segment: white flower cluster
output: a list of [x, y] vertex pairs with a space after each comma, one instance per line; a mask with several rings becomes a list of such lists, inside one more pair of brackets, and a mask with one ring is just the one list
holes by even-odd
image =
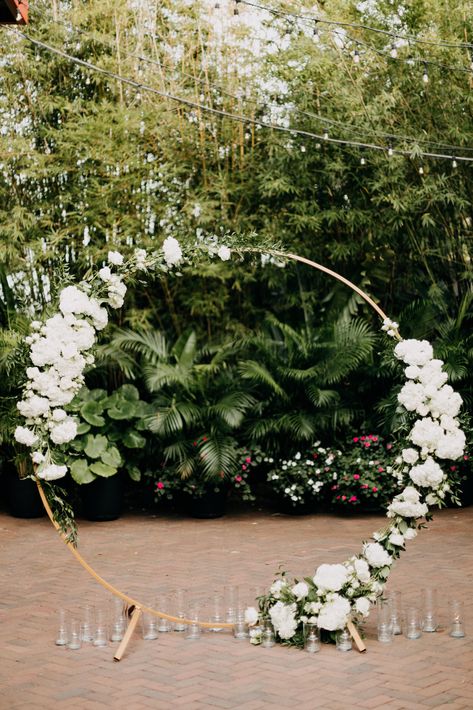
[[385, 318], [383, 322], [382, 329], [384, 331], [391, 337], [395, 337], [398, 333], [399, 324], [396, 322], [388, 318]]
[[[77, 434], [77, 422], [62, 408], [70, 403], [84, 383], [84, 367], [93, 364], [94, 359], [90, 352], [96, 342], [96, 332], [102, 330], [108, 323], [108, 313], [101, 303], [108, 302], [111, 307], [121, 307], [126, 288], [120, 275], [112, 272], [108, 265], [98, 271], [99, 282], [106, 283], [108, 298], [100, 300], [91, 295], [92, 289], [89, 283], [67, 286], [59, 292], [59, 311], [44, 322], [32, 321], [32, 333], [25, 339], [30, 347], [31, 366], [26, 369], [27, 381], [22, 400], [17, 403], [18, 410], [25, 419], [26, 426], [18, 426], [14, 434], [16, 441], [34, 449], [31, 456], [37, 467], [37, 476], [47, 480], [59, 479], [67, 473], [67, 467], [56, 465], [52, 460], [50, 449], [51, 445], [59, 446], [73, 440]], [[119, 252], [109, 251], [108, 260], [112, 266], [122, 266], [125, 260]]]
[[428, 507], [426, 503], [421, 501], [421, 496], [418, 490], [412, 486], [407, 486], [401, 493], [396, 496], [388, 507], [387, 512], [388, 517], [392, 517], [399, 516], [403, 518], [420, 518], [426, 515], [428, 511]]

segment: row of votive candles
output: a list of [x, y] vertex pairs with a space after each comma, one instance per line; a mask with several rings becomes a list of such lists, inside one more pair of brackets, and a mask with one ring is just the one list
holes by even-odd
[[[248, 638], [249, 634], [245, 620], [245, 610], [247, 606], [255, 604], [254, 598], [241, 598], [238, 587], [225, 588], [224, 594], [216, 594], [205, 600], [189, 598], [185, 590], [180, 589], [167, 595], [162, 595], [151, 606], [157, 610], [183, 620], [182, 622], [169, 620], [150, 613], [141, 612], [141, 626], [143, 638], [147, 640], [157, 639], [159, 633], [174, 631], [184, 633], [187, 639], [199, 639], [202, 629], [198, 622], [207, 622], [212, 624], [208, 631], [218, 632], [226, 628], [219, 625], [224, 623], [232, 625], [235, 638]], [[128, 624], [127, 607], [121, 599], [112, 597], [108, 606], [85, 605], [74, 613], [70, 613], [63, 609], [59, 609], [58, 627], [55, 645], [67, 647], [71, 650], [81, 648], [82, 643], [89, 643], [95, 646], [107, 646], [109, 641], [116, 642], [122, 640]]]
[[[393, 591], [386, 596], [379, 598], [377, 602], [377, 621], [378, 641], [385, 643], [392, 642], [394, 636], [402, 634], [408, 639], [413, 640], [420, 638], [423, 632], [434, 633], [439, 629], [439, 608], [437, 590], [428, 588], [423, 590], [415, 603], [412, 599], [403, 604], [402, 595], [400, 591]], [[451, 599], [448, 604], [449, 608], [449, 635], [454, 638], [463, 638], [465, 634], [462, 602], [458, 599]]]

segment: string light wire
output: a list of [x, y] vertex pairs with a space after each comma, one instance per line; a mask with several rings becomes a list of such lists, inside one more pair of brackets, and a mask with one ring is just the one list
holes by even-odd
[[[299, 136], [319, 140], [336, 145], [340, 145], [358, 148], [364, 148], [380, 152], [386, 152], [386, 147], [377, 144], [330, 137], [327, 133], [321, 135], [314, 132], [298, 128], [290, 128], [270, 122], [208, 106], [198, 102], [163, 91], [98, 66], [88, 61], [81, 59], [47, 43], [31, 37], [16, 28], [8, 28], [18, 36], [34, 45], [87, 69], [127, 85], [131, 86], [139, 91], [145, 91], [185, 106], [242, 123], [259, 126], [283, 133], [288, 133], [292, 136]], [[473, 157], [447, 154], [423, 151], [418, 151], [415, 156], [461, 161], [468, 163], [473, 162]], [[390, 150], [395, 154], [412, 157], [412, 151], [398, 148]]]
[[[473, 149], [465, 146], [453, 145], [423, 138], [412, 137], [380, 131], [368, 127], [362, 128], [326, 117], [319, 114], [304, 110], [297, 107], [292, 107], [291, 111], [300, 115], [317, 120], [324, 124], [336, 126], [344, 130], [362, 132], [389, 139], [397, 143], [404, 142], [434, 146], [440, 150], [473, 152]], [[212, 83], [205, 79], [200, 78], [179, 68], [173, 67], [179, 74], [211, 89], [216, 89], [230, 98], [240, 101], [243, 97], [239, 96], [228, 91], [218, 84]], [[67, 28], [96, 41], [103, 45], [116, 50], [116, 44], [103, 38], [99, 37], [95, 33], [81, 29], [70, 23], [59, 20], [60, 24]], [[157, 66], [163, 72], [163, 66], [160, 61], [134, 52], [128, 52], [121, 50], [121, 55], [136, 59], [141, 62]], [[246, 96], [245, 101], [259, 108], [281, 108], [280, 104], [266, 102], [262, 104]], [[324, 131], [323, 139], [326, 140]]]

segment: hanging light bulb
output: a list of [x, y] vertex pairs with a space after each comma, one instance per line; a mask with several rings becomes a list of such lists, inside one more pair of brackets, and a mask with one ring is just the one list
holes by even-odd
[[390, 54], [391, 58], [395, 59], [398, 55], [396, 46], [394, 45], [396, 44], [392, 44], [391, 47]]
[[458, 164], [456, 158], [454, 157], [452, 161], [452, 168], [456, 169], [458, 166]]
[[423, 175], [424, 174], [424, 170], [422, 165], [421, 165], [418, 170], [419, 175]]
[[425, 64], [422, 78], [423, 83], [426, 84], [429, 82], [429, 78], [427, 68], [427, 64]]
[[389, 146], [387, 151], [388, 157], [392, 157], [394, 152], [392, 146]]
[[360, 60], [360, 55], [358, 49], [357, 49], [354, 51], [353, 60], [355, 64], [359, 64]]
[[239, 10], [238, 5], [240, 1], [241, 0], [234, 0], [235, 4], [235, 6], [233, 12], [234, 16], [238, 16], [239, 14]]
[[363, 167], [366, 163], [366, 161], [364, 156], [363, 155], [360, 159], [360, 163]]
[[313, 32], [313, 39], [315, 43], [319, 43], [320, 42], [320, 38], [319, 31], [317, 27], [317, 25], [315, 25]]
[[329, 134], [327, 130], [325, 130], [323, 135], [323, 139], [326, 140], [330, 139], [329, 138]]

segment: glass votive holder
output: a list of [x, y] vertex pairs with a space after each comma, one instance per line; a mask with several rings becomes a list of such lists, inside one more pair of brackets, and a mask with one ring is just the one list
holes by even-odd
[[225, 607], [225, 619], [226, 623], [235, 624], [237, 615], [237, 611], [239, 604], [239, 591], [238, 587], [234, 586], [226, 586], [224, 591]]
[[454, 638], [465, 638], [465, 633], [463, 617], [463, 605], [461, 601], [457, 599], [450, 600], [450, 620], [451, 626], [449, 635]]
[[314, 623], [306, 622], [303, 626], [304, 650], [308, 653], [315, 653], [320, 651], [320, 634], [318, 626]]
[[392, 642], [394, 633], [392, 607], [391, 600], [384, 598], [379, 598], [377, 601], [377, 637], [379, 642], [384, 643], [388, 643]]
[[272, 623], [269, 621], [265, 621], [263, 625], [261, 639], [261, 646], [264, 648], [269, 648], [274, 647], [276, 643], [274, 629]]
[[105, 609], [100, 607], [96, 609], [95, 618], [95, 631], [93, 641], [93, 645], [97, 647], [103, 647], [108, 645], [108, 632], [107, 615]]
[[94, 638], [94, 630], [95, 610], [93, 606], [87, 603], [82, 609], [81, 636], [81, 640], [85, 643], [89, 643], [93, 642]]
[[58, 625], [55, 643], [58, 646], [66, 646], [68, 642], [67, 619], [67, 614], [65, 609], [61, 608], [58, 611]]
[[407, 639], [413, 640], [418, 639], [422, 635], [422, 631], [420, 615], [418, 609], [414, 607], [408, 607], [405, 614], [404, 630], [404, 634]]
[[69, 634], [67, 648], [71, 650], [77, 650], [81, 648], [82, 643], [81, 639], [80, 624], [79, 620], [73, 619], [70, 623]]
[[148, 612], [142, 612], [141, 616], [142, 636], [144, 640], [154, 640], [158, 638], [158, 625], [157, 618], [152, 614]]
[[438, 627], [437, 610], [437, 590], [430, 588], [425, 588], [422, 593], [422, 631], [431, 633], [436, 631]]
[[233, 624], [233, 634], [236, 639], [248, 639], [249, 635], [248, 626], [245, 620], [245, 616], [244, 609], [238, 606], [235, 613], [235, 620]]
[[393, 627], [392, 631], [393, 635], [400, 635], [402, 632], [402, 595], [400, 591], [394, 590], [390, 592], [388, 597], [390, 605], [392, 626]]
[[213, 595], [211, 602], [210, 615], [209, 621], [214, 625], [208, 629], [212, 632], [219, 632], [223, 630], [222, 626], [219, 625], [224, 622], [224, 599], [223, 595], [217, 593]]
[[189, 640], [196, 640], [200, 639], [201, 635], [201, 628], [199, 624], [200, 606], [198, 602], [193, 602], [189, 604], [188, 611], [188, 618], [190, 622], [187, 627], [187, 632], [185, 638]]
[[[181, 589], [177, 589], [174, 595], [174, 608], [175, 610], [174, 615], [179, 619], [186, 619], [186, 595], [185, 590]], [[184, 622], [178, 621], [174, 623], [174, 631], [179, 632], [186, 632], [187, 626]]]
[[[170, 614], [170, 607], [169, 598], [167, 595], [163, 595], [158, 598], [157, 605], [156, 609], [165, 614]], [[173, 625], [172, 621], [164, 617], [158, 617], [158, 632], [163, 633], [169, 632], [173, 630]]]
[[338, 631], [336, 635], [336, 647], [338, 651], [345, 652], [352, 650], [352, 641], [351, 636], [347, 629], [345, 628]]

